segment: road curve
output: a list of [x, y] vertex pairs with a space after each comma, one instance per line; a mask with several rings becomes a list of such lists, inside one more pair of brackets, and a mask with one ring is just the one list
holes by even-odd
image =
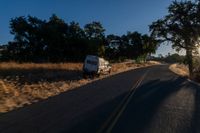
[[190, 82], [186, 78], [182, 78], [174, 74], [168, 70], [168, 66], [158, 66], [151, 68], [148, 74], [143, 81], [142, 85], [137, 90], [132, 99], [121, 116], [118, 121], [112, 129], [111, 132], [115, 133], [119, 133], [123, 132], [128, 133], [189, 133], [200, 133], [200, 87]]
[[[45, 133], [65, 132], [70, 133], [92, 133], [104, 131], [115, 133], [134, 133], [196, 133], [200, 132], [200, 87], [190, 82], [185, 78], [180, 77], [176, 75], [169, 70], [167, 65], [159, 65], [150, 67], [133, 70], [112, 76], [86, 85], [73, 90], [48, 99], [4, 114], [0, 114], [0, 132], [7, 133], [17, 132], [24, 133], [30, 132]], [[121, 102], [128, 96], [133, 92], [134, 89], [134, 92], [127, 102]], [[118, 116], [114, 123], [113, 121], [116, 116]], [[114, 112], [121, 112], [120, 115]], [[113, 117], [108, 123], [108, 120], [112, 117]], [[138, 79], [142, 79], [140, 83]]]

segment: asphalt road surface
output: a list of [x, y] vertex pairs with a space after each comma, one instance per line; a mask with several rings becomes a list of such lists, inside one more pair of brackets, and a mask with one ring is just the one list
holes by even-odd
[[185, 78], [180, 77], [176, 75], [169, 70], [167, 65], [159, 65], [150, 67], [133, 70], [112, 76], [89, 84], [68, 92], [63, 93], [59, 95], [40, 102], [4, 114], [0, 114], [0, 133], [81, 133], [142, 133], [200, 133], [200, 87], [190, 82]]

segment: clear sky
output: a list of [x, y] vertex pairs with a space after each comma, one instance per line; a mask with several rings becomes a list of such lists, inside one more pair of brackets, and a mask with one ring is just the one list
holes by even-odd
[[[0, 3], [0, 44], [4, 44], [13, 39], [13, 37], [10, 33], [9, 24], [10, 19], [15, 17], [22, 16], [26, 16], [28, 15], [35, 16], [41, 19], [47, 19], [54, 13], [67, 22], [75, 21], [79, 23], [82, 28], [84, 25], [93, 21], [100, 21], [103, 25], [106, 30], [106, 35], [111, 34], [121, 35], [127, 33], [127, 31], [137, 31], [144, 34], [149, 32], [148, 26], [154, 21], [162, 17], [167, 14], [167, 8], [172, 0], [1, 0]], [[169, 46], [162, 46], [158, 49], [157, 54], [161, 53], [166, 54], [173, 51]]]

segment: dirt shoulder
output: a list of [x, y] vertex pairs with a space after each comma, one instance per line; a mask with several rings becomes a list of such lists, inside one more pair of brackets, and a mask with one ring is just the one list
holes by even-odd
[[160, 63], [151, 61], [146, 63], [139, 64], [128, 61], [129, 62], [117, 63], [112, 64], [112, 70], [110, 75], [102, 75], [98, 78], [86, 79], [82, 78], [82, 63], [66, 63], [52, 64], [50, 63], [42, 64], [26, 63], [20, 64], [12, 62], [10, 63], [0, 63], [0, 113], [8, 112], [17, 108], [37, 102], [70, 90], [74, 89], [78, 87], [97, 80], [119, 73], [127, 71], [133, 69], [155, 65]]
[[173, 72], [181, 76], [187, 76], [188, 77], [189, 76], [189, 72], [187, 66], [186, 66], [182, 64], [173, 64], [169, 66], [169, 69]]

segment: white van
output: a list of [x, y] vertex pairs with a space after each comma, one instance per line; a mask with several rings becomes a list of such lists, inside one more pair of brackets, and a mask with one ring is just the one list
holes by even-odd
[[83, 69], [83, 73], [84, 75], [95, 74], [100, 75], [98, 74], [105, 73], [110, 73], [111, 71], [111, 65], [110, 67], [109, 62], [104, 59], [97, 56], [91, 55], [87, 55], [84, 62]]

